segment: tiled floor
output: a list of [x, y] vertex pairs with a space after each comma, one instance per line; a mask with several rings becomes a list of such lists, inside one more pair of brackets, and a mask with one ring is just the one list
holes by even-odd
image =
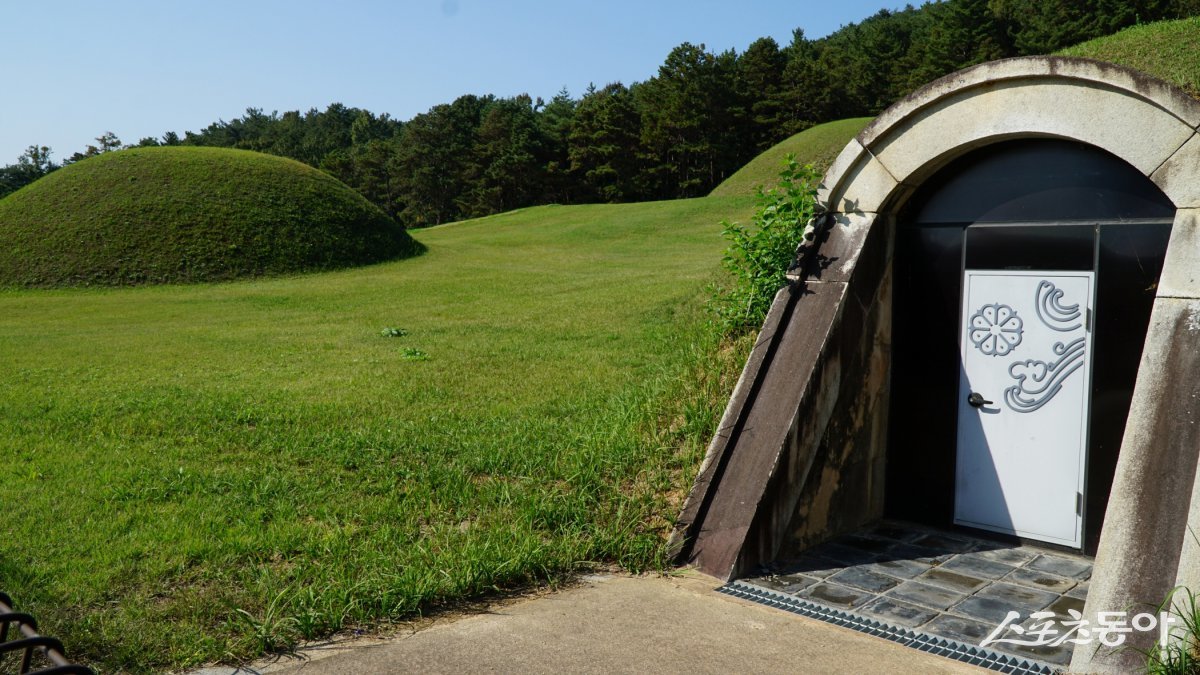
[[[1000, 543], [903, 523], [889, 522], [832, 541], [810, 550], [801, 559], [774, 563], [760, 576], [742, 581], [886, 622], [977, 646], [1004, 620], [1009, 611], [1018, 611], [1027, 626], [1030, 613], [1046, 610], [1055, 612], [1059, 621], [1069, 618], [1068, 609], [1082, 611], [1092, 567], [1091, 558], [1029, 546]], [[989, 649], [1056, 665], [1068, 664], [1071, 644], [1059, 647], [992, 644]]]

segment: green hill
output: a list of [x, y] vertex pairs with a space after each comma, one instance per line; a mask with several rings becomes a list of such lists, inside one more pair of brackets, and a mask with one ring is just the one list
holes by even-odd
[[0, 285], [32, 286], [113, 285], [202, 282], [346, 267], [411, 255], [419, 250], [407, 232], [357, 193], [327, 174], [292, 160], [247, 151], [193, 147], [136, 148], [103, 154], [65, 167], [0, 200]]
[[1200, 98], [1200, 17], [1160, 22], [1131, 27], [1109, 36], [1096, 39], [1062, 50], [1058, 55], [1092, 58], [1137, 69], [1179, 86], [1195, 97]]
[[866, 117], [841, 120], [818, 125], [796, 134], [768, 149], [752, 160], [714, 189], [711, 194], [715, 196], [752, 195], [758, 186], [771, 186], [778, 182], [778, 175], [786, 155], [793, 153], [801, 164], [811, 164], [823, 172], [832, 162], [850, 140], [856, 136], [873, 118]]

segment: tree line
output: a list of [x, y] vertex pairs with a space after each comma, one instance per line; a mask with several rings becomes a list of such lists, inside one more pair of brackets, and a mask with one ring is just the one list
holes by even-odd
[[[231, 121], [218, 121], [201, 130], [141, 139], [135, 146], [188, 145], [242, 148], [294, 158], [337, 176], [407, 227], [421, 227], [543, 203], [623, 202], [701, 196], [765, 148], [812, 125], [838, 119], [875, 114], [928, 81], [970, 65], [999, 58], [1046, 53], [1139, 23], [1199, 14], [1200, 0], [948, 0], [895, 11], [885, 10], [819, 39], [808, 39], [800, 29], [784, 47], [768, 36], [755, 41], [744, 51], [714, 52], [687, 42], [671, 50], [655, 76], [643, 82], [590, 87], [577, 99], [564, 90], [551, 99], [466, 95], [404, 121], [335, 103], [322, 110], [267, 113], [254, 107]], [[30, 146], [16, 163], [0, 169], [0, 197], [58, 168], [46, 146]], [[67, 164], [125, 146], [110, 132], [62, 163]]]

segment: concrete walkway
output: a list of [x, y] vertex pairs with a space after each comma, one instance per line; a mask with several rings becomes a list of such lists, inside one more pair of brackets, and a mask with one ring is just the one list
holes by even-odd
[[492, 610], [389, 639], [365, 639], [307, 649], [300, 658], [288, 657], [242, 669], [210, 668], [199, 672], [204, 675], [301, 673], [305, 675], [364, 673], [733, 673], [981, 673], [980, 669], [913, 650], [888, 641], [716, 593], [716, 580], [690, 574], [673, 578], [649, 577], [593, 576], [567, 590], [500, 606]]

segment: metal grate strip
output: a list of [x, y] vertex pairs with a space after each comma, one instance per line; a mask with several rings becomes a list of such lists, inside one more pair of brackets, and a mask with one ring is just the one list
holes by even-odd
[[925, 633], [864, 617], [855, 614], [735, 580], [717, 589], [722, 593], [857, 631], [892, 641], [914, 649], [995, 671], [1015, 675], [1052, 675], [1061, 671], [1046, 663], [1000, 653], [993, 650]]

